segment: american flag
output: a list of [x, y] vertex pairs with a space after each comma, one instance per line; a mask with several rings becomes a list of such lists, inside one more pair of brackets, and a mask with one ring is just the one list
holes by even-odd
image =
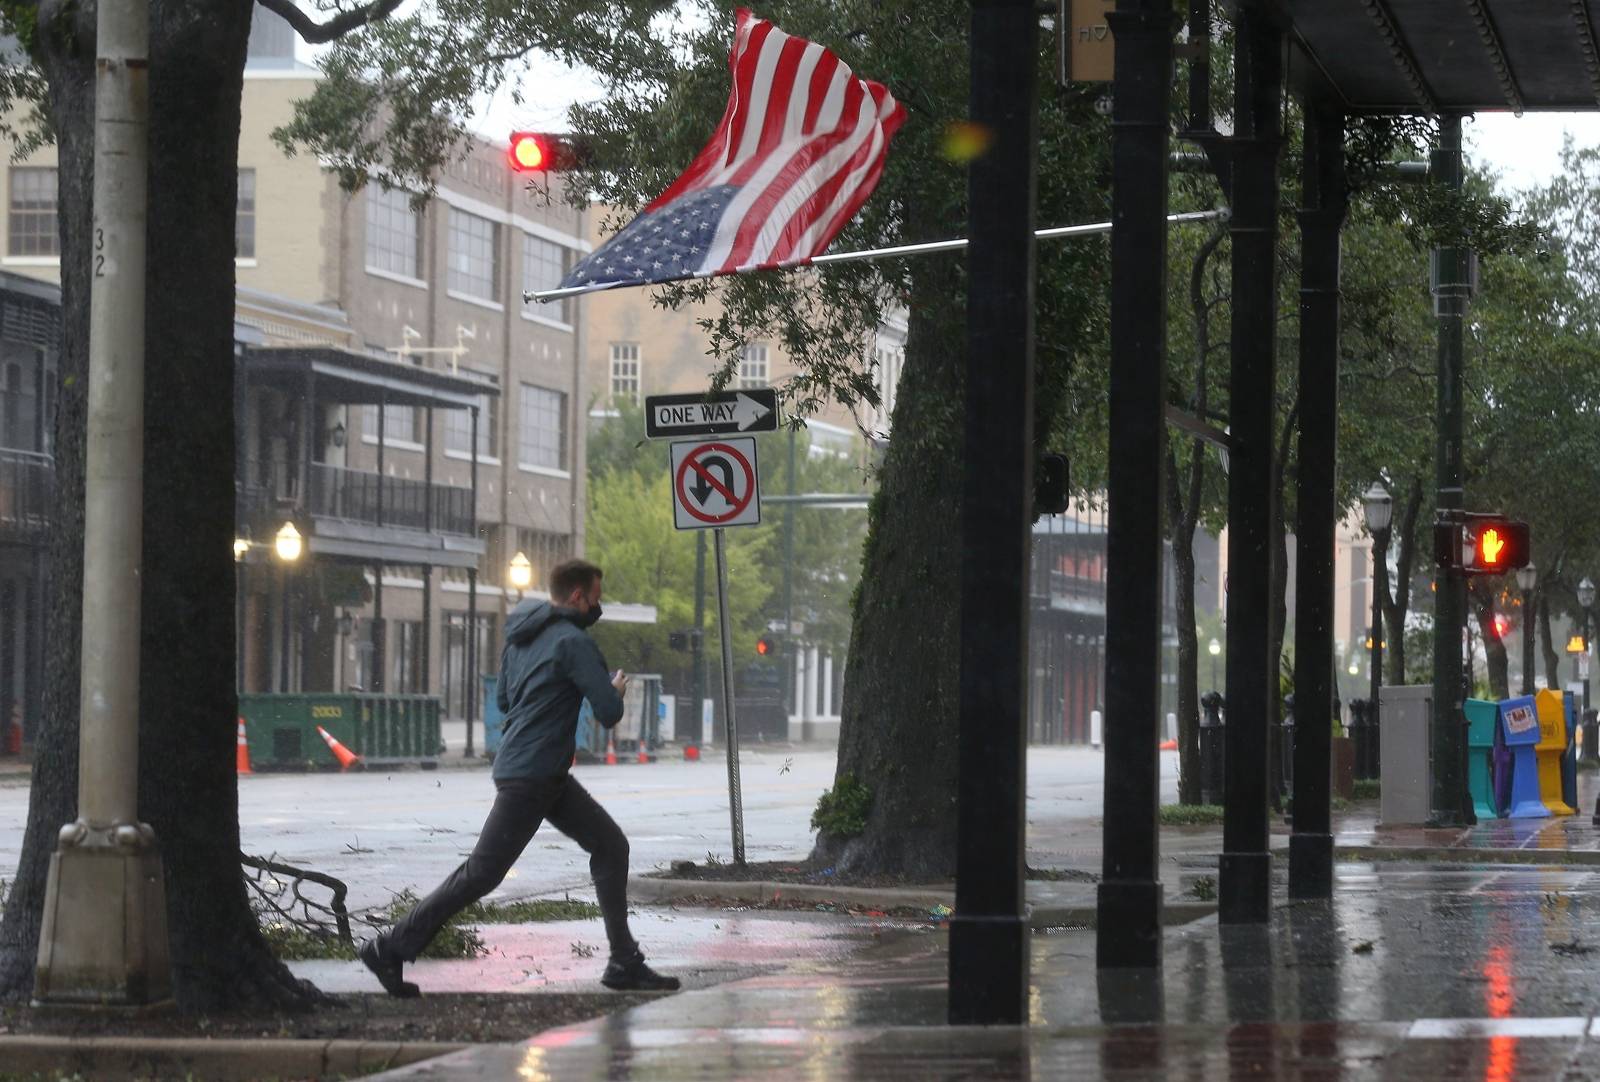
[[859, 78], [827, 48], [787, 34], [745, 9], [738, 9], [730, 62], [732, 86], [727, 109], [714, 135], [682, 175], [617, 234], [571, 270], [559, 288], [601, 289], [799, 264], [821, 253], [871, 194], [884, 168], [890, 138], [903, 122], [906, 112], [883, 85]]

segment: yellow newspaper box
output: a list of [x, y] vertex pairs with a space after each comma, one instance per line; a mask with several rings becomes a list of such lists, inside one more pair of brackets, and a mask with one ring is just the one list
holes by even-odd
[[1536, 693], [1536, 710], [1540, 731], [1540, 739], [1535, 748], [1537, 757], [1540, 798], [1553, 815], [1573, 815], [1576, 810], [1563, 801], [1562, 761], [1567, 749], [1567, 728], [1564, 695], [1544, 688]]

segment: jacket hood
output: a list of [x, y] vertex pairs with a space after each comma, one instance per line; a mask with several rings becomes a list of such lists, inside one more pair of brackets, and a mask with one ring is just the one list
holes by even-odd
[[577, 611], [569, 607], [556, 605], [546, 600], [528, 599], [517, 605], [508, 616], [504, 634], [506, 643], [518, 645], [531, 641], [553, 621], [562, 619], [571, 620], [578, 615]]

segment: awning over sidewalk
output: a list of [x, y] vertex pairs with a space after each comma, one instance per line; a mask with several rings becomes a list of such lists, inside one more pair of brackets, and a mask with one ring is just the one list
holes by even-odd
[[1442, 112], [1594, 110], [1600, 103], [1600, 51], [1597, 47], [1597, 0], [1302, 0], [1270, 0], [1288, 22], [1293, 49], [1287, 74], [1292, 85], [1308, 98], [1349, 113], [1437, 114]]

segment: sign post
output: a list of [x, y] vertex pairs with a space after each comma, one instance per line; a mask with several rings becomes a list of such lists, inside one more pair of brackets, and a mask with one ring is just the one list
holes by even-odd
[[[724, 713], [727, 733], [727, 763], [733, 860], [742, 865], [745, 860], [738, 731], [735, 705], [724, 530], [729, 527], [760, 524], [759, 482], [755, 439], [749, 436], [678, 441], [669, 446], [675, 526], [681, 530], [713, 530], [722, 664]], [[658, 416], [654, 397], [650, 409], [651, 425], [661, 418], [664, 428], [738, 423], [733, 416], [680, 413], [677, 406], [665, 407]], [[691, 399], [703, 404], [698, 396], [658, 396]], [[776, 417], [774, 410], [764, 416]]]

